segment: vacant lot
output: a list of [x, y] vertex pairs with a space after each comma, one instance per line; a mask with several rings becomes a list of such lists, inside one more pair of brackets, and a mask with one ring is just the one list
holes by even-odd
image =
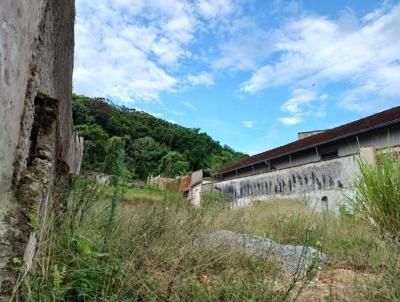
[[[47, 240], [41, 248], [41, 254], [32, 273], [25, 278], [21, 300], [38, 301], [281, 301], [297, 299], [301, 301], [326, 300], [358, 301], [363, 300], [380, 301], [391, 300], [398, 293], [392, 288], [397, 285], [396, 251], [381, 241], [376, 231], [363, 221], [345, 212], [336, 217], [330, 213], [318, 213], [307, 207], [300, 201], [278, 200], [265, 204], [258, 204], [236, 211], [227, 210], [218, 200], [200, 208], [195, 208], [177, 194], [158, 192], [151, 188], [126, 189], [115, 195], [112, 188], [100, 188], [84, 180], [78, 180], [67, 197], [60, 193], [59, 199], [67, 198], [69, 204], [64, 221], [56, 230], [49, 230]], [[327, 254], [330, 260], [319, 270], [296, 278], [280, 269], [280, 265], [268, 259], [250, 258], [241, 253], [217, 248], [210, 249], [196, 243], [202, 236], [221, 229], [267, 237], [284, 244], [309, 245]], [[116, 210], [114, 217], [110, 217], [112, 205], [111, 200], [115, 200]]]

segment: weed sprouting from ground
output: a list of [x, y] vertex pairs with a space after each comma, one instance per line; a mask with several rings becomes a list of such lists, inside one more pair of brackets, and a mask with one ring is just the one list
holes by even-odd
[[375, 301], [400, 301], [400, 264], [399, 260], [400, 250], [400, 162], [396, 160], [397, 156], [393, 150], [389, 148], [389, 152], [378, 155], [378, 164], [370, 165], [360, 160], [359, 164], [361, 175], [354, 180], [355, 196], [349, 200], [356, 215], [360, 217], [376, 231], [384, 241], [384, 248], [381, 249], [380, 254], [383, 261], [374, 267], [377, 277], [369, 286], [365, 291], [365, 295], [368, 300]]
[[223, 228], [231, 229], [238, 232], [254, 234], [272, 239], [283, 244], [292, 244], [303, 245], [305, 236], [305, 230], [310, 230], [309, 237], [309, 245], [327, 254], [336, 262], [346, 263], [358, 267], [363, 267], [372, 265], [373, 263], [381, 261], [380, 254], [382, 243], [378, 240], [373, 228], [369, 226], [366, 222], [355, 216], [339, 216], [325, 212], [321, 213], [313, 210], [300, 201], [280, 199], [266, 203], [261, 203], [234, 211], [227, 212], [217, 218], [217, 223]]
[[211, 208], [215, 210], [216, 207], [227, 208], [228, 206], [229, 200], [229, 196], [225, 194], [219, 192], [213, 191], [208, 191], [210, 192], [205, 192], [201, 194], [201, 204], [202, 208]]
[[376, 165], [369, 165], [361, 161], [359, 163], [361, 174], [354, 182], [355, 192], [355, 196], [351, 200], [354, 210], [360, 214], [360, 216], [369, 221], [376, 226], [384, 239], [389, 240], [400, 246], [400, 162], [394, 160], [394, 155], [392, 151], [379, 156], [379, 163]]
[[104, 227], [104, 246], [111, 235], [111, 232], [114, 227], [114, 222], [116, 214], [118, 204], [122, 201], [124, 192], [125, 191], [123, 185], [124, 181], [123, 176], [125, 169], [124, 160], [125, 156], [124, 151], [124, 140], [120, 137], [112, 137], [107, 141], [106, 148], [106, 154], [104, 164], [104, 171], [110, 175], [110, 183], [113, 189], [113, 193], [111, 199], [107, 221]]
[[[228, 210], [217, 206], [213, 212], [210, 205], [206, 208], [195, 208], [189, 205], [186, 200], [152, 202], [125, 199], [116, 210], [113, 226], [105, 242], [102, 231], [109, 218], [109, 201], [100, 198], [92, 207], [85, 207], [84, 216], [76, 215], [76, 207], [69, 207], [58, 230], [48, 235], [45, 249], [31, 273], [25, 281], [22, 299], [29, 301], [241, 301], [245, 300], [262, 301], [283, 301], [291, 297], [291, 292], [294, 287], [286, 286], [281, 290], [274, 289], [277, 272], [274, 264], [262, 259], [252, 259], [239, 252], [228, 251], [216, 248], [211, 250], [196, 243], [205, 235], [219, 227], [216, 218]], [[91, 183], [83, 184], [84, 179], [74, 183], [80, 187], [95, 186], [91, 189], [73, 189], [69, 202], [76, 202], [77, 192], [82, 192], [83, 200], [87, 200], [84, 193], [90, 191], [97, 192], [97, 186]], [[71, 220], [80, 222], [71, 229]]]
[[83, 218], [87, 215], [90, 208], [94, 206], [95, 203], [98, 199], [101, 191], [101, 187], [92, 182], [82, 178], [77, 177], [73, 181], [72, 189], [70, 195], [70, 200], [67, 205], [68, 207], [67, 212], [70, 230], [72, 234], [75, 234], [75, 231], [79, 229], [82, 224]]
[[[329, 265], [349, 268], [355, 271], [366, 272], [374, 276], [372, 281], [346, 286], [354, 286], [354, 296], [346, 296], [349, 300], [388, 301], [400, 300], [400, 272], [398, 260], [399, 251], [393, 236], [379, 236], [383, 234], [391, 234], [395, 228], [382, 225], [384, 231], [377, 231], [381, 220], [368, 218], [362, 209], [372, 196], [382, 196], [389, 199], [387, 192], [375, 193], [371, 195], [357, 195], [363, 203], [355, 212], [343, 209], [335, 216], [328, 212], [318, 213], [299, 201], [281, 199], [266, 203], [260, 203], [238, 210], [229, 210], [219, 195], [217, 205], [212, 195], [202, 207], [195, 208], [176, 193], [160, 192], [154, 188], [124, 189], [126, 193], [118, 199], [106, 240], [104, 240], [104, 227], [109, 224], [111, 201], [116, 188], [108, 187], [100, 188], [91, 183], [80, 180], [75, 182], [68, 200], [69, 204], [59, 227], [48, 233], [34, 268], [25, 280], [21, 300], [34, 301], [277, 301], [293, 300], [300, 297], [315, 273], [295, 274], [288, 278], [283, 275], [278, 264], [264, 259], [249, 258], [239, 251], [230, 251], [198, 245], [204, 235], [222, 229], [268, 237], [280, 243], [315, 247], [329, 256]], [[337, 294], [332, 274], [327, 299], [333, 299]], [[382, 215], [397, 215], [385, 207]], [[377, 190], [380, 179], [370, 180]], [[390, 190], [398, 190], [400, 184], [392, 180], [392, 185], [398, 187]], [[389, 190], [384, 186], [382, 190]]]

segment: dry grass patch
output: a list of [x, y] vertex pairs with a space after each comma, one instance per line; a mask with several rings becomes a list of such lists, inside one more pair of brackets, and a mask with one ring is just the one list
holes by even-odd
[[[386, 253], [383, 244], [368, 225], [354, 216], [337, 217], [329, 213], [317, 213], [300, 201], [278, 200], [232, 211], [212, 203], [200, 208], [195, 208], [177, 194], [169, 196], [144, 189], [127, 189], [124, 198], [118, 202], [116, 215], [112, 226], [105, 232], [109, 214], [111, 191], [107, 188], [101, 193], [102, 197], [82, 213], [82, 222], [71, 229], [70, 204], [62, 225], [54, 232], [49, 233], [44, 252], [32, 273], [25, 281], [25, 287], [20, 300], [35, 301], [289, 301], [297, 297], [299, 290], [304, 289], [298, 299], [305, 301], [311, 297], [330, 298], [348, 296], [350, 301], [362, 296], [375, 301], [378, 285], [369, 286], [370, 282], [364, 278], [350, 278], [362, 276], [368, 271], [384, 267], [395, 254]], [[222, 229], [268, 237], [282, 244], [302, 245], [306, 233], [310, 235], [310, 245], [326, 253], [331, 259], [331, 266], [326, 267], [308, 287], [305, 280], [295, 280], [281, 271], [279, 265], [262, 259], [250, 258], [239, 252], [228, 251], [217, 248], [208, 249], [195, 243], [205, 235]], [[349, 279], [339, 279], [344, 270], [349, 272]], [[359, 282], [369, 284], [359, 290]], [[80, 200], [91, 200], [82, 195]], [[70, 202], [79, 198], [68, 198]], [[81, 191], [72, 191], [85, 195]], [[350, 283], [350, 279], [359, 280]]]
[[352, 265], [356, 268], [363, 268], [375, 266], [383, 261], [380, 255], [383, 244], [372, 227], [364, 221], [355, 216], [334, 214], [329, 212], [318, 212], [308, 207], [302, 201], [280, 199], [264, 203], [260, 203], [235, 211], [222, 212], [215, 223], [220, 227], [243, 233], [250, 233], [269, 238], [283, 244], [301, 245], [304, 241], [305, 230], [311, 230], [311, 246], [327, 254], [333, 263]]

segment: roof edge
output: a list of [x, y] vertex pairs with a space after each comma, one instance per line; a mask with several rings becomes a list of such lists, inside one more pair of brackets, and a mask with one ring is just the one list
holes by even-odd
[[[399, 117], [395, 119], [389, 121], [385, 121], [378, 123], [371, 127], [367, 127], [356, 131], [346, 133], [343, 135], [337, 136], [333, 138], [327, 139], [301, 147], [290, 152], [286, 152], [260, 160], [255, 161], [235, 168], [231, 168], [240, 164], [240, 162], [234, 164], [217, 173], [216, 175], [220, 175], [244, 168], [245, 167], [263, 162], [267, 160], [275, 159], [281, 157], [311, 148], [316, 147], [320, 145], [328, 143], [366, 132], [382, 127], [394, 124], [400, 121], [400, 114]], [[349, 123], [341, 125], [337, 127], [329, 129], [327, 131], [313, 135], [313, 138], [320, 136], [322, 137], [328, 134], [333, 134], [341, 128], [366, 121], [369, 119], [382, 115], [390, 113], [392, 111], [399, 110], [400, 106], [397, 106], [390, 109], [371, 115]], [[311, 137], [306, 137], [275, 148], [256, 154], [244, 160], [248, 160], [253, 157], [260, 156], [265, 153], [281, 148], [288, 147], [300, 141], [309, 140]]]

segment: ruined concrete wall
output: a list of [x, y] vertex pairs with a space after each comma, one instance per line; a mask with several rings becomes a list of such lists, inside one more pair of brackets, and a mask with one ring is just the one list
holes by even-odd
[[58, 158], [65, 161], [70, 166], [75, 166], [75, 145], [80, 143], [71, 140], [72, 135], [72, 114], [71, 105], [74, 38], [73, 40], [74, 12], [74, 0], [38, 0], [31, 2], [20, 0], [5, 0], [0, 3], [0, 138], [0, 194], [6, 192], [10, 189], [14, 171], [13, 165], [17, 164], [16, 179], [24, 168], [28, 152], [30, 131], [34, 112], [34, 99], [38, 92], [59, 101], [59, 127], [60, 147]]
[[[49, 198], [55, 180], [70, 173], [79, 173], [83, 144], [81, 140], [72, 130], [72, 118], [71, 105], [74, 35], [74, 0], [68, 0], [2, 0], [0, 4], [0, 241], [2, 246], [0, 250], [0, 301], [6, 300], [16, 280], [15, 266], [21, 261], [24, 270], [29, 269], [36, 249], [36, 242], [41, 239], [49, 208]], [[38, 223], [35, 227], [31, 217], [36, 217]]]
[[59, 132], [60, 144], [58, 152], [58, 159], [63, 160], [69, 167], [73, 167], [76, 161], [75, 150], [80, 143], [72, 132], [72, 85], [74, 42], [74, 23], [75, 11], [74, 0], [47, 0], [45, 5], [43, 18], [40, 25], [39, 30], [38, 48], [36, 52], [36, 64], [40, 80], [39, 91], [57, 100], [60, 100], [59, 111]]
[[213, 189], [228, 195], [232, 205], [232, 207], [236, 208], [248, 205], [254, 201], [267, 201], [271, 199], [282, 198], [297, 198], [306, 201], [308, 205], [318, 210], [323, 210], [327, 209], [337, 212], [341, 206], [346, 204], [348, 198], [354, 193], [351, 186], [353, 179], [359, 175], [359, 169], [358, 162], [360, 159], [369, 164], [376, 165], [376, 155], [392, 151], [399, 152], [398, 140], [400, 137], [398, 129], [392, 129], [390, 139], [392, 145], [398, 145], [393, 149], [388, 147], [388, 137], [382, 134], [387, 133], [386, 131], [380, 132], [380, 134], [361, 137], [360, 142], [361, 147], [358, 153], [323, 161], [318, 161], [274, 171], [241, 177], [217, 182], [211, 185]]
[[84, 140], [83, 138], [79, 136], [77, 132], [73, 132], [70, 140], [69, 147], [69, 148], [66, 153], [65, 160], [67, 164], [69, 169], [69, 173], [78, 175], [79, 173], [80, 175], [80, 170], [82, 163], [83, 158]]
[[328, 207], [333, 210], [337, 210], [339, 206], [345, 202], [345, 196], [342, 194], [350, 189], [351, 181], [358, 170], [357, 160], [358, 156], [355, 155], [324, 161], [317, 162], [291, 168], [284, 169], [261, 174], [250, 176], [219, 182], [213, 185], [214, 189], [229, 195], [234, 207], [240, 207], [245, 206], [256, 200], [263, 201], [276, 198], [300, 198], [307, 201], [311, 206], [320, 209]]
[[37, 0], [32, 4], [28, 2], [19, 0], [3, 0], [0, 4], [0, 194], [7, 192], [10, 188], [13, 174], [13, 165], [15, 156], [15, 152], [19, 140], [21, 127], [20, 122], [24, 111], [25, 105], [26, 93], [30, 94], [28, 86], [35, 86], [36, 81], [36, 74], [32, 62], [34, 41], [37, 36], [37, 29], [40, 23], [44, 4], [44, 0]]
[[199, 183], [197, 184], [191, 188], [189, 197], [191, 201], [192, 204], [196, 206], [200, 206], [201, 202], [202, 184], [203, 183]]

